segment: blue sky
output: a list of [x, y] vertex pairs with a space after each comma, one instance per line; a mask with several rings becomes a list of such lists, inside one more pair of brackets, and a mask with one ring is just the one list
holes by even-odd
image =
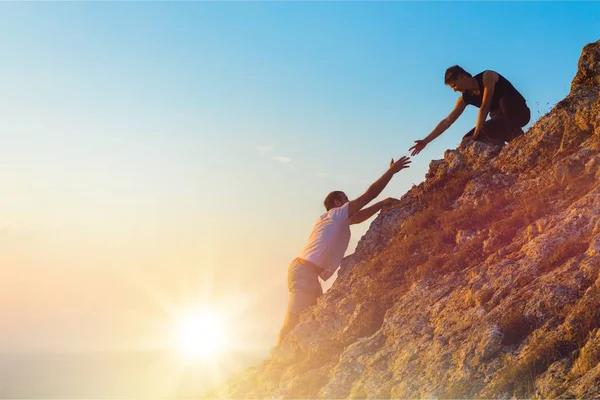
[[[457, 63], [473, 73], [492, 68], [509, 79], [526, 98], [535, 119], [567, 94], [584, 44], [600, 39], [600, 3], [478, 2], [152, 2], [0, 3], [0, 153], [0, 227], [5, 279], [19, 274], [45, 287], [73, 288], [100, 293], [112, 284], [107, 274], [141, 276], [168, 296], [177, 297], [181, 281], [200, 280], [208, 297], [261, 293], [252, 312], [262, 325], [254, 334], [266, 344], [273, 342], [286, 306], [286, 266], [300, 251], [329, 191], [339, 188], [356, 198], [385, 170], [390, 158], [406, 155], [413, 141], [427, 135], [451, 110], [457, 95], [443, 84], [444, 69]], [[42, 318], [46, 305], [41, 296], [36, 304], [25, 292], [12, 290], [5, 305], [30, 308], [25, 322], [16, 325], [0, 348], [126, 347], [131, 345], [141, 330], [130, 326], [132, 314], [152, 314], [151, 302], [132, 298], [126, 284], [116, 295], [129, 313], [118, 320], [123, 334], [95, 336], [92, 321], [89, 334], [66, 338], [58, 332], [41, 341], [32, 331], [51, 331], [57, 323]], [[455, 147], [475, 122], [476, 110], [472, 109], [414, 160], [411, 169], [400, 173], [381, 196], [399, 197], [412, 185], [421, 182], [432, 159], [441, 158], [445, 149]], [[68, 309], [61, 318], [87, 323], [88, 314], [67, 303], [74, 299], [67, 296], [54, 305]], [[369, 226], [354, 227], [351, 248]], [[9, 310], [0, 308], [0, 318], [9, 318]], [[103, 310], [109, 320], [116, 311]]]

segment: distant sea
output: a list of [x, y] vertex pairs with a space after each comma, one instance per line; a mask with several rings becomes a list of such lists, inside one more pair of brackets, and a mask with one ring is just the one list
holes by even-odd
[[268, 349], [240, 354], [230, 354], [223, 357], [229, 361], [211, 365], [199, 362], [184, 364], [178, 355], [164, 351], [116, 351], [69, 354], [0, 354], [0, 399], [182, 399], [197, 396], [210, 390], [233, 374], [247, 367], [258, 363], [267, 356]]

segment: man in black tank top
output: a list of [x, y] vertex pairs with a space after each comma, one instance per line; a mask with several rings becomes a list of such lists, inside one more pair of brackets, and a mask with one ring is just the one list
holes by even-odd
[[[452, 66], [445, 73], [445, 83], [455, 91], [461, 92], [462, 96], [458, 99], [452, 112], [436, 126], [434, 130], [424, 139], [415, 141], [415, 145], [409, 149], [412, 156], [418, 154], [429, 143], [450, 127], [464, 111], [467, 105], [474, 105], [480, 109], [475, 127], [464, 136], [460, 146], [464, 146], [470, 141], [477, 140], [492, 144], [503, 146], [504, 144], [523, 134], [522, 128], [530, 121], [530, 111], [523, 97], [508, 80], [496, 72], [487, 70], [473, 76], [459, 66]], [[490, 119], [485, 121], [489, 113]]]

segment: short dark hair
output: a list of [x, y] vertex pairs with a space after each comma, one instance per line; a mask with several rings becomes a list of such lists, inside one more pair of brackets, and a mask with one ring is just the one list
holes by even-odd
[[333, 208], [334, 208], [334, 201], [336, 200], [343, 201], [346, 196], [344, 192], [340, 191], [333, 191], [327, 195], [324, 201], [324, 205], [327, 211], [328, 211]]
[[457, 65], [454, 65], [446, 70], [445, 77], [445, 83], [446, 85], [450, 83], [457, 77], [462, 74], [468, 76], [468, 77], [472, 77], [472, 75], [461, 67]]

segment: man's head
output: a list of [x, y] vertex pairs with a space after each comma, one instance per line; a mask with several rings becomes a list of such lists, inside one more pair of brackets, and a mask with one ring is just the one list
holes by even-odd
[[470, 88], [471, 81], [472, 79], [472, 75], [459, 66], [455, 65], [447, 69], [445, 75], [445, 84], [451, 87], [455, 91], [463, 92]]
[[325, 199], [324, 204], [327, 211], [333, 208], [339, 207], [343, 205], [349, 201], [349, 200], [345, 193], [341, 191], [334, 191], [329, 193]]

